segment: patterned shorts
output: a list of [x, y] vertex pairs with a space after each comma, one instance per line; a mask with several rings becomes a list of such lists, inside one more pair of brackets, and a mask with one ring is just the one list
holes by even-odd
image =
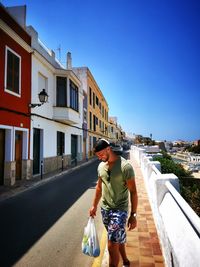
[[128, 213], [127, 211], [115, 210], [106, 210], [102, 208], [101, 209], [102, 219], [105, 226], [107, 230], [108, 234], [108, 240], [109, 240], [115, 243], [125, 243], [126, 241], [126, 229], [125, 231], [127, 217]]

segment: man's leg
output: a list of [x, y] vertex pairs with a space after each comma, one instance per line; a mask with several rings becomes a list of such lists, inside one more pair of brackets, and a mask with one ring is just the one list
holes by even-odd
[[102, 214], [103, 222], [108, 232], [108, 241], [109, 261], [109, 266], [112, 267], [117, 267], [119, 263], [119, 258], [121, 253], [121, 255], [123, 260], [123, 264], [129, 262], [127, 258], [125, 250], [125, 246], [124, 244], [126, 240], [126, 232], [125, 228], [126, 226], [127, 212], [125, 211], [115, 210], [111, 210], [107, 211], [103, 209], [101, 209]]
[[120, 254], [122, 258], [123, 262], [123, 264], [129, 266], [130, 264], [130, 263], [127, 257], [125, 247], [125, 243], [121, 243], [123, 244], [119, 244], [119, 248]]
[[122, 258], [123, 262], [127, 262], [128, 260], [126, 253], [125, 247], [125, 243], [121, 243], [123, 244], [119, 244], [119, 248], [120, 254]]
[[108, 243], [109, 259], [109, 267], [118, 267], [119, 262], [119, 258], [120, 254], [119, 253], [119, 243], [115, 243], [109, 240], [108, 239]]

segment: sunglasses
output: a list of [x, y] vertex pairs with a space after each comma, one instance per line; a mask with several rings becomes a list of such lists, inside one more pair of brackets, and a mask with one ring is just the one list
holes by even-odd
[[110, 182], [111, 178], [111, 172], [108, 168], [107, 175], [107, 181]]

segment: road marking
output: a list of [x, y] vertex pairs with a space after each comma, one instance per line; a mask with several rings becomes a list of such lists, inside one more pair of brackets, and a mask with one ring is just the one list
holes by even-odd
[[101, 267], [102, 262], [104, 254], [107, 241], [107, 232], [105, 228], [104, 229], [101, 237], [100, 246], [100, 255], [94, 259], [94, 261], [92, 267]]

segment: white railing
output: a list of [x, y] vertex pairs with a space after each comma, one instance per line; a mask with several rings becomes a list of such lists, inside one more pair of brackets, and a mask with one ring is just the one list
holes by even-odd
[[167, 267], [200, 267], [200, 219], [180, 194], [178, 177], [172, 173], [170, 174], [162, 174], [160, 171], [160, 163], [157, 161], [153, 161], [153, 157], [148, 155], [145, 150], [132, 145], [130, 156], [136, 160], [140, 166], [144, 179], [150, 202], [163, 253], [165, 263]]

